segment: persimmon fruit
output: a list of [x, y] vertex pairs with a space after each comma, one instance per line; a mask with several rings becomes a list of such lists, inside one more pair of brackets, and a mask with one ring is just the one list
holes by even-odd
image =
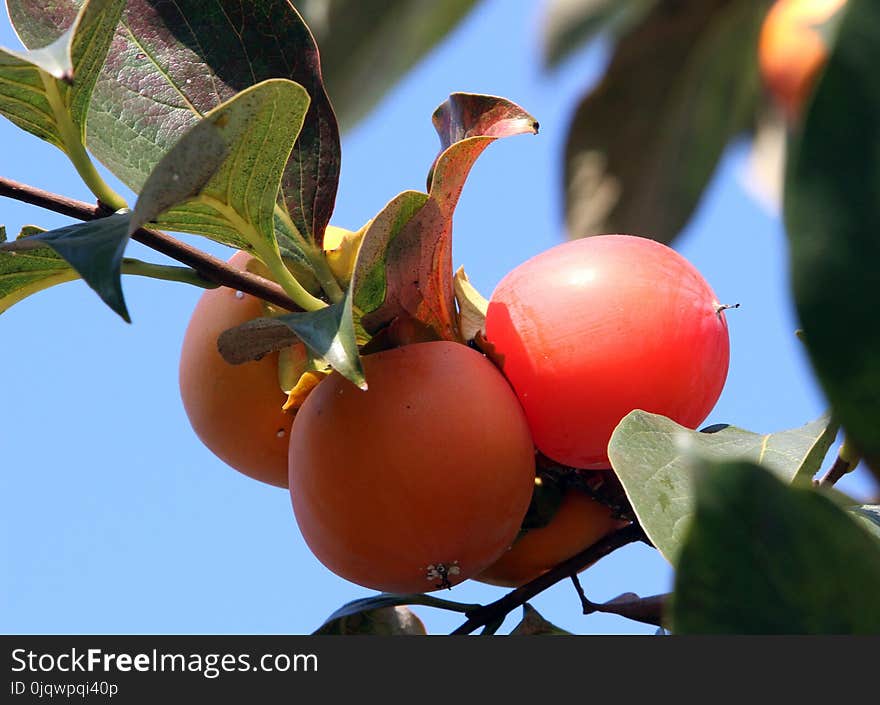
[[547, 524], [524, 532], [498, 560], [475, 577], [477, 581], [503, 587], [518, 587], [536, 578], [562, 562], [588, 548], [613, 531], [623, 526], [627, 523], [615, 517], [611, 509], [595, 500], [579, 489], [572, 488], [567, 490], [558, 509]]
[[534, 448], [524, 414], [507, 381], [485, 356], [459, 342], [433, 341], [408, 345], [364, 356], [363, 361], [368, 390], [362, 391], [335, 372], [319, 383], [296, 414], [290, 437], [289, 484], [294, 514], [304, 540], [318, 560], [337, 575], [367, 588], [395, 592], [426, 592], [455, 585], [487, 568], [513, 543], [529, 505], [535, 478]]
[[728, 373], [729, 339], [724, 312], [707, 282], [694, 266], [672, 248], [649, 239], [626, 235], [601, 235], [563, 243], [541, 253], [515, 268], [502, 279], [489, 300], [484, 333], [496, 360], [516, 392], [525, 411], [536, 447], [561, 464], [584, 469], [609, 469], [607, 445], [614, 428], [627, 413], [639, 409], [663, 415], [693, 429], [704, 420], [718, 400]]
[[[223, 331], [264, 315], [263, 304], [257, 297], [225, 287], [204, 291], [197, 303], [184, 336], [179, 367], [179, 386], [184, 408], [193, 429], [202, 442], [218, 457], [233, 468], [250, 477], [280, 487], [287, 487], [288, 443], [293, 417], [281, 409], [287, 397], [281, 390], [278, 373], [278, 353], [268, 354], [259, 360], [237, 365], [228, 364], [218, 352], [217, 339]], [[248, 253], [239, 252], [230, 257], [229, 264], [244, 271], [253, 259]]]
[[759, 40], [758, 55], [761, 75], [768, 90], [790, 121], [797, 121], [819, 75], [827, 60], [829, 49], [820, 29], [821, 25], [826, 22], [845, 4], [845, 0], [777, 0], [768, 13], [763, 23]]

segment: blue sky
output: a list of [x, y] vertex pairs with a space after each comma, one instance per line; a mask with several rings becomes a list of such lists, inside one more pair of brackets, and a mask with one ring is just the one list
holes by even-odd
[[[201, 445], [189, 427], [177, 391], [177, 363], [183, 332], [200, 291], [184, 285], [129, 279], [124, 287], [134, 324], [126, 326], [80, 281], [37, 294], [1, 316], [3, 422], [0, 426], [0, 631], [7, 633], [300, 633], [313, 631], [339, 605], [371, 593], [330, 573], [313, 558], [297, 532], [287, 492], [251, 480], [226, 467]], [[488, 0], [390, 93], [376, 110], [343, 140], [342, 179], [333, 223], [356, 229], [402, 189], [420, 189], [439, 146], [429, 119], [434, 108], [455, 90], [502, 95], [522, 105], [541, 122], [541, 134], [498, 141], [483, 154], [468, 180], [455, 218], [454, 257], [487, 296], [508, 269], [563, 240], [560, 170], [567, 124], [580, 94], [600, 75], [606, 55], [599, 44], [581, 52], [552, 74], [540, 70], [538, 32], [541, 4], [530, 0]], [[802, 425], [823, 413], [825, 406], [794, 332], [797, 327], [789, 297], [784, 232], [777, 216], [756, 203], [741, 186], [747, 144], [730, 149], [698, 212], [675, 246], [702, 271], [722, 301], [743, 305], [730, 313], [731, 367], [723, 395], [706, 423], [727, 422], [762, 433]], [[85, 200], [90, 198], [61, 153], [18, 131], [6, 120], [0, 121], [0, 174]], [[664, 559], [647, 547], [629, 547], [600, 562], [581, 576], [587, 595], [598, 602], [624, 592], [653, 594], [670, 590], [672, 574]], [[577, 633], [651, 633], [654, 629], [612, 616], [581, 616], [576, 593], [564, 582], [531, 602], [552, 622]], [[0, 200], [0, 220], [13, 236], [26, 222], [55, 228], [68, 220], [9, 200]], [[467, 582], [442, 596], [466, 602], [487, 602], [502, 596], [504, 590]], [[460, 623], [460, 616], [417, 607], [430, 631], [449, 631]], [[855, 493], [867, 491], [868, 482], [857, 473], [840, 484]], [[0, 27], [0, 45], [18, 46], [5, 18]], [[230, 251], [202, 239], [187, 238], [224, 257]], [[501, 630], [508, 632], [520, 615], [516, 613]], [[134, 244], [131, 251], [142, 257], [151, 254]]]

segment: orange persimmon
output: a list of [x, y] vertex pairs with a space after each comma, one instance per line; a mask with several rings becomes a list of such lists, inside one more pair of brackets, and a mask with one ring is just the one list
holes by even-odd
[[[225, 287], [205, 291], [197, 303], [184, 337], [179, 368], [180, 392], [186, 413], [197, 436], [220, 459], [245, 475], [279, 487], [287, 487], [287, 454], [292, 416], [281, 409], [287, 398], [280, 387], [278, 372], [278, 353], [268, 354], [259, 360], [237, 365], [228, 364], [218, 352], [217, 339], [222, 332], [265, 314], [261, 300], [251, 295]], [[252, 258], [246, 252], [237, 252], [229, 261], [230, 265], [245, 270]]]
[[611, 509], [595, 500], [580, 490], [568, 489], [558, 509], [546, 526], [528, 530], [494, 563], [475, 577], [477, 581], [504, 587], [517, 587], [532, 580], [555, 566], [589, 547], [610, 533], [626, 524], [614, 516]]
[[343, 578], [375, 590], [395, 592], [423, 592], [450, 587], [478, 573], [494, 562], [514, 541], [530, 502], [535, 475], [534, 450], [524, 414], [506, 380], [487, 358], [467, 346], [453, 342], [438, 341], [412, 344], [363, 357], [368, 390], [362, 391], [335, 372], [319, 383], [296, 414], [290, 438], [289, 483], [295, 517], [307, 545], [326, 567]]

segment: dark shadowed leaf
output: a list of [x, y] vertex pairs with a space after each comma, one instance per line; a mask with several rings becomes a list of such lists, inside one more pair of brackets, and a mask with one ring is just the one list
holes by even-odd
[[809, 489], [784, 485], [772, 474], [753, 464], [744, 463], [705, 463], [696, 468], [696, 508], [693, 522], [679, 556], [671, 614], [674, 633], [759, 634], [829, 634], [880, 633], [880, 544], [845, 511], [828, 498]]
[[357, 386], [366, 389], [366, 384], [358, 348], [358, 343], [351, 306], [350, 290], [342, 301], [314, 311], [287, 314], [274, 317], [261, 317], [225, 331], [218, 337], [218, 351], [228, 363], [235, 365], [258, 359], [271, 352], [280, 351], [299, 342], [304, 343], [316, 358], [335, 369]]
[[611, 63], [601, 83], [589, 92], [577, 108], [568, 134], [565, 158], [566, 217], [568, 234], [573, 238], [611, 232], [636, 234], [669, 243], [689, 221], [729, 140], [750, 125], [759, 95], [755, 40], [768, 3], [763, 0], [686, 0], [658, 3], [640, 24], [618, 41]]
[[815, 474], [835, 437], [837, 428], [828, 417], [823, 417], [802, 427], [770, 434], [759, 434], [728, 426], [712, 433], [702, 433], [685, 428], [665, 417], [637, 410], [627, 415], [616, 428], [609, 443], [609, 457], [642, 526], [652, 542], [669, 561], [674, 563], [693, 511], [693, 481], [689, 469], [695, 456], [717, 461], [728, 460], [747, 460], [761, 464], [787, 482], [806, 481]]
[[542, 39], [544, 63], [548, 66], [554, 66], [560, 63], [574, 51], [600, 31], [610, 31], [615, 34], [623, 33], [636, 24], [659, 0], [551, 0], [544, 6]]
[[880, 333], [875, 305], [880, 285], [880, 182], [880, 83], [877, 79], [877, 66], [880, 61], [880, 4], [869, 0], [852, 0], [846, 4], [835, 46], [806, 116], [801, 134], [793, 139], [788, 160], [784, 199], [785, 221], [789, 239], [794, 297], [807, 349], [822, 386], [849, 439], [860, 449], [880, 478]]
[[[0, 225], [0, 314], [26, 297], [55, 285], [80, 279], [80, 275], [49, 245], [3, 252], [2, 244], [5, 240], [5, 233]], [[216, 286], [203, 279], [191, 268], [163, 265], [158, 265], [131, 258], [122, 258], [121, 273], [180, 282], [184, 281], [197, 286], [209, 288]], [[45, 233], [44, 229], [29, 225], [22, 228], [19, 239]]]
[[274, 318], [266, 317], [260, 317], [225, 331], [221, 333], [218, 339], [218, 351], [227, 363], [236, 365], [259, 359], [270, 353], [281, 351], [298, 342], [298, 337], [288, 326]]
[[[5, 268], [11, 266], [10, 256], [28, 258], [36, 269], [44, 271], [55, 268], [55, 276], [62, 277], [62, 271], [45, 251], [47, 245], [74, 269], [98, 294], [106, 304], [126, 321], [130, 322], [121, 286], [121, 270], [124, 251], [129, 239], [128, 231], [131, 213], [119, 214], [36, 234], [0, 245]], [[41, 289], [46, 287], [39, 284], [51, 285], [44, 278], [31, 280], [24, 288], [37, 286]], [[52, 283], [73, 279], [67, 271], [64, 278]], [[15, 292], [10, 292], [9, 296], [15, 296]]]
[[365, 232], [355, 267], [354, 283], [356, 308], [368, 333], [374, 334], [397, 319], [411, 318], [423, 324], [439, 339], [459, 340], [452, 267], [452, 217], [467, 176], [477, 158], [490, 143], [501, 137], [537, 132], [537, 122], [517, 105], [496, 97], [468, 94], [454, 94], [436, 110], [433, 119], [443, 150], [432, 167], [429, 177], [429, 195], [408, 190], [394, 199], [372, 221]]
[[322, 360], [358, 387], [366, 390], [368, 382], [365, 378], [358, 347], [352, 312], [351, 289], [343, 300], [330, 306], [314, 311], [287, 314], [271, 319], [282, 323], [294, 332], [316, 357]]
[[425, 635], [427, 632], [423, 623], [411, 610], [404, 606], [388, 606], [369, 610], [362, 611], [327, 622], [313, 633], [319, 635], [357, 635], [361, 634], [385, 636]]
[[559, 635], [567, 635], [571, 633], [558, 627], [547, 620], [534, 608], [529, 603], [523, 605], [523, 618], [511, 632], [509, 636]]
[[84, 140], [91, 95], [123, 9], [124, 0], [90, 0], [78, 14], [71, 14], [63, 26], [65, 31], [52, 42], [42, 42], [29, 52], [0, 49], [0, 112], [18, 126], [68, 152], [74, 139], [81, 144]]
[[[244, 90], [210, 112], [190, 129], [161, 160], [144, 185], [135, 207], [131, 227], [133, 231], [151, 221], [171, 230], [203, 234], [242, 250], [253, 252], [271, 268], [280, 266], [280, 253], [276, 242], [275, 225], [279, 183], [290, 151], [308, 108], [309, 98], [301, 86], [285, 79], [270, 79]], [[306, 252], [314, 248], [312, 244], [301, 239], [287, 241], [288, 248]]]
[[[157, 163], [179, 137], [211, 109], [252, 85], [270, 78], [287, 78], [303, 86], [311, 98], [308, 114], [283, 176], [282, 189], [291, 218], [301, 233], [319, 243], [332, 212], [338, 183], [340, 150], [337, 122], [322, 83], [317, 50], [311, 32], [288, 0], [220, 0], [208, 3], [197, 0], [128, 0], [120, 27], [116, 33], [108, 59], [95, 88], [87, 138], [90, 149], [117, 177], [138, 192]], [[70, 22], [79, 3], [75, 0], [58, 0], [50, 4], [35, 0], [7, 0], [12, 21], [26, 46], [39, 46], [55, 39]]]
[[349, 129], [375, 105], [383, 94], [409, 69], [463, 19], [475, 4], [475, 0], [329, 0], [321, 2], [295, 2], [314, 33], [320, 50], [324, 80], [343, 129]]
[[327, 625], [352, 616], [383, 609], [411, 605], [420, 605], [463, 613], [476, 609], [481, 605], [454, 602], [424, 594], [401, 594], [382, 593], [352, 601], [344, 605], [329, 616], [317, 633]]

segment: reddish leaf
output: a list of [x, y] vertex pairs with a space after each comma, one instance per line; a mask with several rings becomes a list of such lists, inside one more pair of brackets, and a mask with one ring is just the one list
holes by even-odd
[[392, 200], [370, 225], [365, 235], [355, 270], [355, 305], [363, 316], [362, 323], [368, 333], [375, 334], [396, 320], [415, 319], [440, 339], [460, 340], [455, 307], [452, 260], [452, 217], [465, 181], [473, 164], [486, 147], [497, 138], [538, 131], [538, 123], [518, 106], [502, 98], [468, 94], [454, 94], [435, 111], [433, 119], [443, 148], [429, 174], [429, 193], [406, 192]]

